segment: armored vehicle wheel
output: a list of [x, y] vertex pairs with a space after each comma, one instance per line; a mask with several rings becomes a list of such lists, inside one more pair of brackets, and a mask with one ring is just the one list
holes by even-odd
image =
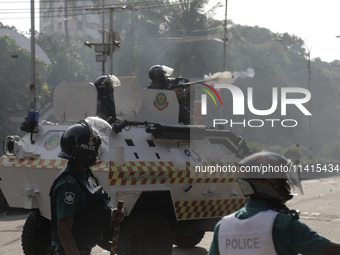
[[7, 212], [9, 208], [9, 206], [6, 200], [6, 199], [3, 194], [0, 188], [0, 214], [3, 213]]
[[143, 211], [144, 212], [139, 212], [126, 218], [122, 221], [121, 228], [120, 237], [118, 245], [118, 254], [123, 255], [171, 255], [172, 249], [172, 243], [171, 232], [169, 224], [167, 220], [161, 215], [155, 212], [151, 212]]
[[191, 248], [193, 247], [201, 241], [204, 236], [205, 232], [203, 231], [201, 232], [197, 232], [190, 234], [175, 234], [174, 237], [174, 241], [173, 239], [174, 245], [175, 245], [181, 248]]
[[33, 211], [28, 217], [24, 225], [22, 235], [22, 247], [25, 255], [45, 255], [48, 247], [51, 242], [51, 236], [50, 221], [40, 215], [39, 211]]

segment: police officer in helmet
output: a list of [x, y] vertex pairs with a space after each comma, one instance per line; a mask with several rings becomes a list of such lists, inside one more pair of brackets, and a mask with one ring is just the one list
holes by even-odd
[[121, 85], [120, 81], [116, 76], [112, 75], [104, 75], [98, 77], [93, 84], [96, 88], [98, 93], [97, 100], [97, 116], [105, 120], [106, 120], [110, 117], [112, 117], [114, 121], [116, 119], [115, 101], [114, 96], [114, 87], [117, 87]]
[[164, 65], [153, 65], [149, 70], [149, 77], [151, 81], [150, 85], [147, 87], [150, 89], [169, 89], [169, 78], [175, 69], [168, 67]]
[[[225, 216], [216, 226], [214, 232], [214, 237], [208, 255], [269, 255], [276, 254], [280, 255], [299, 254], [311, 254], [326, 255], [340, 254], [340, 244], [335, 243], [313, 231], [299, 220], [298, 212], [290, 210], [286, 207], [285, 203], [296, 195], [298, 190], [302, 193], [301, 184], [297, 172], [292, 169], [292, 164], [290, 161], [278, 154], [270, 152], [260, 152], [249, 156], [239, 162], [240, 168], [239, 184], [244, 195], [250, 198], [244, 207], [238, 211], [230, 215]], [[260, 172], [255, 174], [248, 170], [253, 167], [265, 167], [280, 170], [272, 174], [263, 176]]]
[[[108, 194], [102, 190], [102, 186], [98, 186], [92, 173], [90, 167], [96, 164], [99, 147], [102, 141], [103, 129], [96, 129], [94, 126], [94, 121], [107, 124], [106, 131], [111, 128], [109, 124], [103, 120], [97, 117], [92, 117], [71, 126], [63, 133], [60, 143], [61, 151], [58, 156], [68, 160], [66, 167], [61, 171], [55, 180], [50, 190], [51, 208], [52, 236], [52, 254], [59, 255], [71, 255], [75, 254], [87, 255], [91, 253], [91, 249], [102, 239], [102, 233], [111, 231], [111, 224], [112, 208]], [[120, 213], [115, 210], [114, 213]]]
[[174, 91], [178, 100], [179, 104], [179, 123], [186, 124], [190, 124], [190, 86], [188, 86], [184, 89], [183, 87], [179, 86], [171, 86], [174, 84], [179, 85], [178, 83], [186, 82], [184, 83], [190, 82], [186, 79], [182, 78], [170, 78], [171, 74], [173, 73], [174, 69], [164, 65], [153, 65], [149, 70], [149, 77], [151, 81], [147, 89], [153, 89], [172, 90]]

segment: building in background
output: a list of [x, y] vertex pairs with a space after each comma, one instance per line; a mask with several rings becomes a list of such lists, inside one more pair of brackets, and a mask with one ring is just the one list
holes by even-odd
[[114, 1], [104, 0], [93, 1], [87, 0], [78, 1], [76, 0], [66, 0], [46, 1], [40, 0], [40, 32], [44, 32], [48, 34], [57, 33], [84, 35], [89, 35], [98, 39], [102, 37], [101, 33], [103, 25], [103, 11], [91, 11], [85, 9], [94, 6], [100, 7], [112, 5]]

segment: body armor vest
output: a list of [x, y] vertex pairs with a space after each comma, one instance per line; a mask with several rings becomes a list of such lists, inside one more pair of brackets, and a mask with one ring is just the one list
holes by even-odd
[[235, 217], [235, 214], [228, 215], [222, 219], [218, 236], [219, 250], [221, 255], [242, 255], [246, 254], [257, 255], [272, 255], [276, 254], [272, 236], [272, 232], [274, 221], [278, 213], [269, 209], [268, 211], [260, 212], [250, 218], [244, 219], [239, 219]]
[[51, 210], [52, 236], [52, 240], [60, 244], [60, 241], [57, 232], [57, 215], [56, 200], [54, 194], [54, 189], [59, 180], [64, 176], [68, 174], [73, 176], [87, 194], [87, 198], [85, 206], [83, 207], [76, 213], [72, 229], [72, 233], [74, 237], [78, 247], [87, 247], [94, 246], [102, 239], [102, 234], [111, 230], [111, 219], [112, 207], [109, 202], [110, 200], [107, 193], [103, 191], [102, 186], [96, 186], [92, 181], [83, 179], [75, 172], [64, 169], [58, 176], [54, 182], [50, 190]]

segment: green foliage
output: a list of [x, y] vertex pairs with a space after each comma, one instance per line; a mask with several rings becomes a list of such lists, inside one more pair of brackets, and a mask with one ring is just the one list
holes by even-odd
[[37, 42], [50, 58], [53, 64], [50, 69], [50, 73], [48, 77], [48, 84], [53, 87], [63, 82], [77, 82], [92, 81], [100, 75], [99, 64], [94, 61], [94, 56], [93, 49], [90, 49], [83, 44], [86, 39], [79, 37], [71, 37], [74, 39], [68, 44], [66, 41], [65, 36], [58, 34], [48, 35], [40, 33], [37, 38]]
[[252, 142], [248, 144], [249, 147], [252, 152], [253, 153], [260, 152], [264, 150], [264, 148], [262, 144], [254, 142]]
[[268, 150], [269, 151], [277, 153], [283, 155], [283, 147], [279, 145], [276, 145], [269, 147]]
[[[194, 77], [202, 77], [206, 73], [220, 71], [222, 63], [221, 57], [222, 44], [216, 42], [215, 36], [222, 23], [209, 18], [203, 10], [203, 7], [207, 1], [183, 1], [185, 0], [170, 4], [165, 7], [164, 1], [154, 1], [154, 6], [160, 5], [160, 8], [152, 8], [148, 9], [142, 8], [137, 12], [115, 13], [115, 28], [120, 32], [122, 39], [122, 45], [121, 50], [115, 54], [115, 66], [116, 74], [123, 75], [136, 75], [145, 87], [149, 82], [148, 75], [148, 69], [155, 64], [164, 64], [175, 68], [173, 76]], [[135, 1], [134, 5], [138, 6], [139, 1]], [[215, 58], [218, 61], [210, 61]]]
[[3, 25], [2, 21], [1, 23], [0, 21], [0, 28], [13, 29], [11, 30], [17, 31], [17, 29], [13, 26]]
[[[18, 116], [19, 114], [22, 116], [22, 120], [29, 106], [29, 98], [30, 72], [30, 54], [24, 49], [16, 45], [15, 41], [9, 38], [9, 36], [0, 36], [0, 87], [2, 99], [0, 101], [0, 120], [2, 124], [0, 127], [0, 134], [1, 138], [13, 132], [14, 127], [12, 123], [14, 116]], [[36, 76], [36, 83], [37, 95], [41, 95], [40, 99], [44, 105], [49, 99], [49, 92], [42, 76], [37, 73]], [[42, 67], [38, 65], [38, 69]]]
[[296, 162], [296, 161], [301, 159], [302, 154], [300, 150], [299, 145], [295, 145], [297, 146], [292, 146], [288, 148], [285, 151], [284, 149], [283, 156], [286, 157], [288, 160], [289, 158], [292, 162]]

